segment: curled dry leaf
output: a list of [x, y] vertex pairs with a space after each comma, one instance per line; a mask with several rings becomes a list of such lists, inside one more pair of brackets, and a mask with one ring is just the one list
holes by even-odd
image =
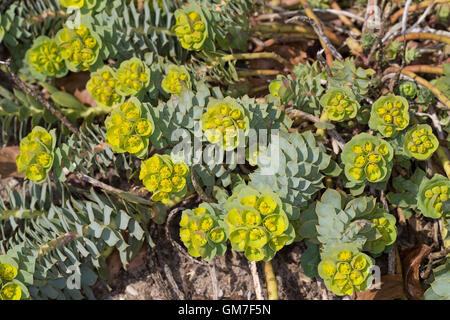
[[0, 148], [0, 178], [17, 177], [21, 177], [24, 175], [20, 175], [17, 173], [16, 158], [19, 153], [19, 147], [17, 146], [10, 146], [6, 147]]
[[403, 278], [401, 274], [388, 274], [381, 277], [381, 284], [380, 289], [376, 289], [368, 290], [361, 292], [356, 292], [355, 296], [355, 300], [392, 300], [403, 299], [405, 295], [403, 287]]
[[402, 266], [404, 282], [405, 291], [407, 295], [408, 299], [415, 300], [420, 300], [424, 293], [420, 280], [419, 271], [422, 261], [431, 253], [432, 247], [424, 244], [420, 244], [416, 246], [402, 251], [400, 254], [402, 261]]

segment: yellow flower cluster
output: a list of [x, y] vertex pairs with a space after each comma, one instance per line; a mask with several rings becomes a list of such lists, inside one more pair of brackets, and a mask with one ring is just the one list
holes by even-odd
[[239, 135], [245, 133], [249, 127], [249, 119], [246, 115], [243, 108], [233, 99], [229, 97], [222, 100], [213, 100], [208, 105], [207, 111], [201, 117], [202, 129], [207, 139], [211, 143], [220, 143], [225, 150], [232, 150], [237, 147], [239, 140]]
[[201, 49], [208, 35], [206, 27], [206, 22], [202, 16], [198, 12], [194, 11], [180, 10], [175, 11], [176, 20], [176, 24], [173, 29], [181, 44], [183, 48], [190, 50], [197, 50], [197, 51]]
[[164, 90], [168, 93], [175, 94], [180, 94], [183, 88], [189, 88], [189, 90], [191, 86], [190, 81], [190, 77], [185, 67], [170, 66], [168, 70], [168, 74], [162, 81], [161, 85]]
[[326, 286], [337, 295], [351, 295], [355, 291], [364, 291], [368, 285], [367, 281], [371, 273], [372, 260], [365, 254], [348, 250], [341, 250], [336, 254], [328, 257], [321, 261], [318, 267], [319, 274], [322, 279], [324, 279]]
[[122, 62], [116, 74], [118, 81], [117, 85], [117, 89], [123, 96], [130, 95], [135, 95], [139, 93], [144, 87], [147, 87], [150, 81], [149, 73], [149, 69], [140, 59], [136, 58], [132, 58], [132, 59]]
[[56, 40], [61, 50], [61, 55], [66, 61], [69, 70], [75, 72], [88, 70], [97, 60], [99, 54], [99, 50], [101, 46], [98, 39], [90, 31], [85, 25], [79, 25], [79, 27], [75, 29], [70, 29], [66, 27], [59, 31], [56, 36]]
[[17, 267], [6, 263], [0, 263], [0, 285], [4, 284], [3, 285], [0, 290], [0, 300], [20, 300], [22, 296], [22, 291], [21, 287], [18, 283], [12, 282], [5, 282], [8, 281], [12, 281], [17, 277], [18, 273]]
[[171, 194], [178, 194], [186, 191], [186, 178], [189, 171], [187, 166], [183, 163], [173, 163], [169, 155], [160, 155], [156, 154], [145, 161], [141, 165], [140, 175], [139, 177], [148, 191], [153, 192], [152, 199], [154, 201], [160, 201], [166, 204], [170, 199]]
[[335, 121], [342, 121], [354, 118], [356, 115], [359, 108], [359, 105], [349, 90], [337, 88], [331, 88], [327, 92], [320, 100], [321, 105], [323, 106], [327, 114], [329, 119]]
[[115, 77], [115, 71], [109, 67], [105, 66], [104, 67], [91, 74], [91, 77], [86, 86], [87, 89], [94, 99], [102, 105], [109, 107], [121, 102], [123, 98], [117, 91], [116, 88], [118, 82]]
[[128, 101], [116, 106], [105, 121], [107, 142], [112, 146], [112, 151], [120, 153], [127, 152], [139, 155], [144, 155], [147, 151], [149, 143], [149, 136], [153, 133], [154, 127], [153, 121], [147, 109], [136, 98], [132, 97]]
[[47, 174], [53, 163], [53, 137], [43, 128], [38, 126], [33, 128], [33, 131], [20, 141], [20, 152], [16, 159], [17, 168], [19, 173], [25, 173], [27, 179], [39, 182], [43, 181], [47, 176]]
[[436, 137], [433, 133], [431, 127], [425, 124], [423, 125], [419, 125], [409, 130], [405, 138], [404, 147], [407, 154], [417, 159], [422, 160], [427, 160], [435, 152], [439, 145], [439, 143]]
[[384, 137], [391, 137], [398, 131], [405, 129], [409, 123], [409, 112], [408, 114], [409, 105], [406, 99], [399, 96], [390, 95], [381, 97], [373, 104], [372, 108], [371, 117], [369, 121], [369, 126], [374, 130], [378, 130]]
[[26, 55], [26, 59], [29, 63], [33, 71], [39, 74], [42, 74], [48, 76], [62, 76], [67, 73], [67, 68], [56, 41], [45, 36], [41, 36], [36, 39], [33, 44], [33, 47], [27, 51]]
[[435, 201], [431, 201], [434, 209], [438, 212], [442, 214], [442, 208], [443, 202], [447, 201], [448, 199], [448, 187], [447, 185], [444, 185], [440, 186], [435, 186], [428, 189], [424, 193], [426, 198]]

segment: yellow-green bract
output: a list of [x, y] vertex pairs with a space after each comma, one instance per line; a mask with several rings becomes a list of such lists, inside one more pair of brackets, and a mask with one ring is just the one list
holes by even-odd
[[387, 180], [390, 176], [391, 170], [393, 165], [392, 161], [394, 153], [391, 145], [382, 139], [366, 133], [361, 133], [350, 140], [344, 147], [341, 158], [345, 166], [345, 174], [350, 181], [361, 182], [368, 181], [373, 183]]
[[68, 69], [73, 72], [85, 71], [90, 69], [98, 61], [99, 51], [102, 45], [99, 37], [94, 32], [84, 25], [80, 25], [76, 28], [72, 29], [65, 27], [57, 33], [55, 38], [60, 50], [60, 54], [65, 61]]
[[281, 103], [285, 103], [289, 101], [289, 100], [293, 98], [294, 94], [291, 88], [290, 89], [290, 84], [289, 80], [285, 77], [283, 76], [279, 76], [279, 77], [271, 82], [269, 86], [269, 91], [272, 96], [280, 99]]
[[424, 124], [412, 127], [407, 133], [405, 137], [403, 147], [406, 154], [419, 160], [425, 160], [429, 159], [439, 146], [439, 142], [435, 135], [433, 134], [432, 129], [429, 125]]
[[6, 255], [0, 255], [0, 300], [20, 300], [22, 296], [22, 284], [16, 279], [18, 275], [18, 270], [19, 266], [13, 259]]
[[331, 88], [320, 98], [320, 103], [325, 110], [329, 119], [333, 121], [342, 121], [351, 119], [355, 117], [360, 107], [353, 94], [350, 89], [344, 88]]
[[204, 43], [208, 36], [207, 22], [200, 8], [191, 4], [188, 8], [184, 9], [179, 9], [175, 11], [176, 24], [172, 28], [179, 40], [183, 48], [189, 50], [193, 50], [198, 51], [202, 49]]
[[67, 74], [68, 70], [62, 56], [59, 48], [55, 40], [45, 36], [40, 36], [33, 42], [33, 46], [26, 52], [25, 60], [30, 67], [32, 73], [36, 78], [55, 77], [62, 77]]
[[390, 95], [380, 97], [372, 106], [369, 123], [369, 127], [373, 130], [377, 130], [385, 137], [391, 137], [395, 136], [397, 132], [405, 129], [409, 123], [409, 105], [407, 100], [403, 97], [390, 94]]
[[271, 260], [275, 255], [277, 251], [281, 250], [284, 246], [292, 243], [295, 237], [295, 231], [286, 214], [281, 200], [276, 194], [269, 190], [259, 191], [251, 187], [244, 185], [240, 185], [233, 190], [233, 195], [225, 202], [225, 208], [227, 212], [225, 220], [227, 226], [228, 236], [234, 250], [239, 251], [243, 251], [247, 259], [254, 261]]
[[439, 218], [444, 215], [445, 216], [450, 213], [449, 208], [443, 205], [447, 201], [450, 187], [450, 180], [442, 175], [436, 174], [431, 180], [425, 179], [422, 182], [419, 187], [418, 198], [417, 204], [420, 211], [424, 216], [432, 218]]
[[234, 99], [230, 97], [220, 100], [212, 99], [208, 104], [206, 112], [202, 115], [201, 120], [202, 129], [207, 139], [211, 143], [217, 143], [223, 147], [223, 149], [227, 151], [235, 149], [238, 145], [240, 139], [248, 133], [249, 127], [249, 118], [243, 107]]
[[107, 139], [106, 140], [111, 146], [113, 151], [119, 153], [129, 152], [130, 153], [135, 154], [139, 157], [144, 157], [147, 153], [149, 145], [149, 139], [154, 130], [155, 125], [146, 104], [141, 104], [137, 98], [133, 97], [127, 101], [115, 107], [105, 121], [105, 123], [107, 130], [106, 135]]
[[111, 68], [107, 66], [104, 66], [95, 72], [91, 73], [91, 79], [87, 82], [86, 87], [88, 91], [97, 103], [102, 106], [111, 107], [114, 105], [122, 102], [124, 98], [116, 89], [118, 81], [117, 82], [115, 71]]
[[198, 208], [185, 210], [182, 215], [180, 222], [180, 237], [184, 244], [188, 249], [189, 254], [195, 257], [201, 257], [209, 262], [216, 254], [223, 255], [227, 249], [226, 242], [227, 238], [225, 226], [219, 215], [214, 208], [212, 204], [202, 203]]
[[189, 73], [184, 66], [170, 65], [167, 70], [167, 74], [162, 81], [161, 85], [164, 91], [171, 94], [180, 94], [183, 88], [191, 89], [191, 84], [190, 77]]
[[174, 163], [169, 155], [161, 155], [157, 154], [142, 162], [139, 177], [148, 191], [153, 192], [152, 199], [154, 201], [160, 201], [164, 203], [168, 203], [172, 195], [180, 196], [180, 197], [185, 195], [187, 191], [187, 179], [189, 172], [188, 167], [183, 162]]
[[125, 96], [132, 95], [136, 95], [148, 86], [150, 82], [150, 71], [144, 62], [139, 59], [134, 57], [129, 60], [123, 61], [120, 66], [116, 71], [117, 85], [117, 90], [121, 95]]
[[50, 133], [42, 127], [36, 126], [20, 143], [20, 152], [16, 159], [17, 168], [19, 173], [25, 173], [27, 179], [29, 179], [37, 183], [43, 182], [47, 177], [49, 171], [53, 165], [54, 151], [56, 143], [56, 139], [54, 135], [54, 130]]
[[82, 9], [80, 8], [92, 9], [97, 4], [97, 0], [59, 0], [60, 5], [67, 8], [73, 8]]
[[399, 91], [400, 95], [408, 99], [412, 99], [416, 96], [417, 92], [417, 85], [414, 83], [416, 82], [408, 81], [404, 81], [400, 84], [399, 89]]
[[371, 268], [374, 264], [374, 260], [366, 254], [362, 253], [350, 244], [348, 245], [344, 244], [338, 246], [334, 249], [327, 252], [322, 255], [322, 259], [318, 266], [318, 272], [320, 276], [324, 281], [327, 288], [337, 295], [350, 295], [357, 291], [365, 291], [371, 285], [372, 279]]
[[378, 234], [382, 235], [377, 239], [373, 240], [369, 240], [365, 243], [364, 248], [365, 251], [368, 251], [373, 254], [379, 254], [383, 252], [387, 246], [392, 245], [395, 241], [397, 237], [396, 220], [394, 216], [387, 211], [383, 209], [376, 209], [373, 215], [370, 216], [370, 220], [374, 225]]

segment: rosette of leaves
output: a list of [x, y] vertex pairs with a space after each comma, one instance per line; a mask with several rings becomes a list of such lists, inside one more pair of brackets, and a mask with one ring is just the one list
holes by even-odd
[[403, 130], [408, 126], [410, 117], [408, 112], [409, 106], [408, 101], [403, 97], [390, 94], [391, 95], [383, 96], [376, 100], [372, 106], [369, 123], [369, 127], [373, 130], [377, 130], [385, 137], [394, 137], [398, 132]]
[[267, 187], [254, 188], [241, 184], [233, 189], [233, 195], [229, 197], [225, 203], [225, 208], [227, 212], [225, 219], [228, 232], [228, 237], [234, 250], [244, 253], [247, 259], [254, 261], [269, 261], [275, 256], [276, 252], [280, 250], [285, 246], [291, 244], [295, 238], [295, 231], [284, 209], [289, 208], [284, 205], [279, 197]]
[[322, 252], [329, 250], [332, 245], [350, 243], [358, 244], [361, 248], [374, 254], [379, 254], [391, 245], [396, 239], [397, 233], [395, 225], [395, 217], [390, 214], [384, 209], [380, 208], [374, 197], [358, 197], [354, 198], [345, 194], [332, 189], [327, 189], [323, 194], [320, 200], [313, 204], [301, 212], [296, 228], [299, 239], [306, 239], [316, 246], [320, 246]]
[[143, 183], [147, 190], [153, 193], [152, 198], [153, 201], [158, 202], [168, 203], [172, 197], [183, 197], [187, 192], [187, 179], [189, 172], [189, 168], [183, 163], [174, 163], [169, 155], [162, 155], [156, 154], [142, 162], [139, 178], [143, 181]]
[[358, 102], [362, 100], [367, 94], [372, 83], [372, 78], [375, 73], [374, 69], [365, 69], [360, 67], [356, 67], [354, 59], [348, 58], [343, 61], [335, 60], [330, 68], [331, 76], [328, 76], [325, 72], [324, 75], [328, 82], [328, 87], [331, 88], [346, 88], [346, 87], [350, 88], [355, 97]]
[[27, 299], [30, 296], [26, 287], [19, 279], [22, 279], [23, 273], [19, 271], [19, 264], [15, 260], [10, 257], [6, 255], [0, 255], [0, 300], [21, 300], [22, 296]]
[[124, 96], [137, 95], [149, 85], [150, 81], [150, 70], [144, 62], [137, 58], [134, 57], [126, 61], [123, 61], [119, 67], [116, 72], [117, 84], [116, 88], [118, 93]]
[[150, 137], [154, 130], [155, 125], [146, 104], [141, 104], [137, 98], [131, 97], [130, 99], [123, 103], [114, 107], [110, 115], [106, 118], [105, 123], [107, 129], [106, 136], [107, 137], [106, 142], [110, 144], [113, 152], [121, 153], [128, 152], [136, 155], [137, 157], [142, 158], [147, 154], [149, 145]]
[[449, 214], [448, 210], [448, 206], [444, 206], [444, 204], [448, 199], [448, 195], [450, 187], [450, 180], [447, 178], [439, 174], [435, 174], [432, 179], [428, 179], [424, 178], [419, 186], [419, 190], [417, 198], [417, 204], [418, 208], [423, 215], [427, 217], [436, 219]]
[[[254, 172], [250, 174], [250, 179], [253, 185], [267, 185], [271, 187], [273, 191], [279, 195], [283, 202], [291, 205], [294, 211], [292, 219], [296, 219], [302, 207], [306, 207], [308, 203], [320, 189], [324, 187], [322, 181], [325, 175], [335, 176], [340, 174], [341, 170], [338, 166], [325, 151], [322, 146], [317, 143], [313, 134], [309, 131], [301, 133], [289, 133], [280, 131], [279, 139], [279, 143], [273, 142], [277, 149], [272, 151], [271, 143], [261, 154], [257, 161], [258, 167]], [[270, 159], [269, 164], [262, 163], [261, 159]], [[275, 159], [275, 152], [280, 157]]]
[[386, 181], [390, 177], [393, 161], [392, 161], [394, 153], [392, 146], [387, 142], [382, 139], [366, 133], [361, 133], [353, 138], [345, 144], [341, 157], [343, 163], [345, 167], [344, 171], [347, 178], [351, 181], [361, 183], [367, 181], [373, 183]]
[[271, 82], [269, 86], [269, 91], [271, 96], [277, 98], [279, 98], [281, 103], [284, 104], [291, 100], [294, 96], [294, 94], [290, 86], [289, 80], [284, 76], [277, 76], [277, 79], [271, 81]]
[[111, 68], [107, 66], [103, 66], [103, 67], [92, 73], [91, 72], [90, 79], [86, 85], [87, 90], [89, 93], [100, 106], [111, 107], [114, 105], [122, 102], [124, 98], [117, 90], [118, 82], [119, 82], [116, 78], [115, 71]]
[[347, 295], [351, 295], [355, 292], [364, 291], [369, 288], [372, 282], [372, 271], [371, 269], [374, 264], [374, 259], [363, 253], [358, 250], [358, 247], [351, 244], [342, 244], [322, 254], [322, 259], [318, 266], [318, 271], [319, 275], [324, 281], [327, 288], [335, 294], [340, 296]]
[[429, 159], [439, 146], [439, 142], [437, 138], [433, 133], [432, 128], [426, 124], [418, 125], [411, 128], [407, 133], [404, 139], [404, 143], [403, 148], [406, 154], [411, 157], [415, 158], [419, 160], [425, 160]]
[[200, 7], [198, 7], [195, 3], [191, 3], [187, 8], [179, 9], [175, 11], [176, 24], [171, 28], [178, 38], [183, 48], [189, 50], [198, 51], [203, 48], [206, 40], [208, 39], [209, 33], [208, 23]]
[[26, 52], [25, 61], [30, 67], [31, 73], [38, 79], [42, 79], [48, 77], [62, 77], [66, 75], [68, 71], [60, 50], [55, 40], [51, 39], [46, 36], [40, 36], [33, 42], [33, 46]]
[[184, 88], [191, 89], [192, 86], [189, 73], [185, 67], [183, 66], [170, 65], [167, 69], [167, 75], [163, 79], [161, 83], [161, 87], [166, 93], [179, 95]]
[[209, 261], [215, 257], [215, 255], [224, 255], [226, 251], [227, 247], [226, 243], [227, 239], [226, 227], [221, 217], [221, 212], [219, 206], [215, 204], [203, 203], [196, 208], [184, 210], [180, 222], [180, 237], [184, 244], [188, 250], [188, 253], [194, 257], [201, 257], [207, 261]]
[[349, 89], [345, 88], [329, 88], [325, 94], [320, 98], [320, 103], [323, 107], [329, 119], [333, 121], [342, 121], [351, 119], [355, 117], [360, 107], [353, 94]]
[[73, 29], [67, 27], [67, 26], [58, 32], [55, 38], [59, 48], [61, 56], [65, 61], [68, 69], [73, 72], [86, 71], [92, 68], [95, 68], [97, 64], [102, 62], [99, 58], [99, 54], [102, 44], [100, 39], [94, 32], [84, 25], [81, 24]]
[[25, 173], [27, 179], [40, 183], [46, 179], [53, 164], [54, 156], [54, 151], [56, 143], [55, 131], [53, 129], [50, 133], [42, 127], [36, 126], [20, 143], [20, 152], [16, 159], [17, 168], [19, 173]]
[[399, 89], [399, 94], [409, 100], [413, 100], [417, 93], [417, 84], [416, 86], [415, 82], [409, 81], [404, 81], [400, 84]]
[[215, 100], [217, 99], [211, 99], [207, 106], [206, 112], [202, 115], [201, 120], [202, 129], [207, 140], [211, 143], [220, 145], [226, 152], [235, 149], [238, 145], [239, 141], [242, 136], [245, 136], [250, 128], [248, 112], [238, 102], [238, 101], [230, 97], [226, 97], [225, 99]]

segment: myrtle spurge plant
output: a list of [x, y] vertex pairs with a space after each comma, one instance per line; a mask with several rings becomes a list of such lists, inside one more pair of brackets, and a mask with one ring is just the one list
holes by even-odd
[[424, 179], [420, 185], [419, 190], [417, 201], [417, 204], [420, 211], [424, 216], [432, 218], [439, 218], [448, 215], [450, 211], [449, 212], [448, 206], [444, 206], [444, 204], [449, 198], [450, 180], [442, 175], [437, 174], [430, 180]]
[[197, 51], [201, 50], [205, 42], [208, 37], [208, 33], [207, 22], [203, 14], [199, 8], [194, 9], [193, 6], [190, 6], [186, 9], [180, 9], [175, 12], [176, 22], [177, 23], [173, 26], [173, 30], [178, 38], [183, 48], [189, 50], [193, 50]]
[[119, 93], [124, 96], [132, 95], [136, 95], [149, 85], [150, 81], [150, 71], [148, 67], [144, 63], [144, 62], [137, 58], [133, 58], [122, 62], [119, 68], [116, 72], [117, 84], [116, 88]]
[[19, 267], [17, 263], [12, 259], [5, 255], [1, 255], [0, 258], [0, 300], [20, 300], [22, 296], [22, 284], [18, 281], [16, 279], [18, 275], [18, 271]]
[[73, 29], [65, 27], [57, 33], [55, 39], [57, 44], [58, 44], [61, 56], [65, 61], [68, 69], [73, 72], [85, 71], [90, 69], [98, 60], [100, 49], [102, 45], [101, 41], [97, 35], [87, 27], [83, 25], [80, 25]]
[[170, 201], [171, 197], [175, 196], [182, 197], [187, 193], [187, 182], [189, 170], [185, 163], [174, 163], [169, 155], [161, 155], [157, 154], [142, 162], [139, 178], [143, 181], [145, 188], [153, 194], [151, 199], [156, 202], [161, 202], [166, 203]]
[[285, 77], [277, 77], [277, 79], [272, 81], [271, 82], [269, 86], [269, 91], [272, 96], [280, 99], [281, 103], [285, 103], [292, 99], [294, 96], [292, 89], [290, 88], [290, 84], [289, 80]]
[[244, 252], [247, 259], [254, 261], [266, 260], [271, 260], [277, 252], [294, 241], [295, 235], [294, 229], [287, 216], [283, 208], [283, 204], [281, 200], [276, 194], [271, 191], [260, 191], [244, 185], [241, 185], [233, 190], [233, 195], [226, 201], [225, 206], [227, 211], [225, 221], [228, 227], [228, 237], [234, 250]]
[[395, 217], [385, 210], [383, 209], [376, 209], [373, 215], [371, 215], [370, 220], [373, 224], [376, 230], [378, 238], [374, 240], [369, 240], [365, 243], [364, 250], [368, 251], [374, 255], [382, 253], [386, 248], [394, 243], [397, 238], [397, 234], [396, 221]]
[[393, 166], [392, 161], [394, 153], [391, 145], [382, 139], [365, 133], [361, 133], [353, 138], [346, 144], [342, 153], [341, 158], [345, 166], [345, 174], [348, 179], [357, 182], [362, 182], [366, 181], [374, 183], [385, 181], [390, 177], [392, 166]]
[[249, 131], [249, 118], [244, 108], [234, 99], [230, 97], [225, 97], [227, 98], [219, 100], [213, 99], [208, 103], [206, 111], [201, 118], [201, 123], [205, 136], [210, 143], [216, 144], [216, 143], [223, 147], [224, 150], [233, 150], [238, 146], [239, 140]]
[[105, 66], [92, 73], [91, 72], [91, 77], [86, 86], [87, 89], [97, 103], [102, 106], [110, 107], [123, 101], [123, 96], [118, 92], [117, 87], [119, 82], [116, 78], [115, 72], [111, 67]]
[[146, 105], [140, 103], [138, 99], [131, 97], [128, 101], [116, 106], [108, 117], [106, 118], [105, 123], [107, 129], [106, 136], [106, 141], [111, 145], [113, 152], [122, 153], [126, 152], [135, 154], [139, 157], [144, 157], [147, 153], [149, 146], [149, 142], [150, 136], [153, 132], [155, 127], [154, 122]]
[[31, 133], [21, 140], [20, 145], [20, 152], [16, 159], [17, 168], [19, 173], [24, 173], [27, 179], [34, 181], [37, 183], [43, 182], [47, 177], [48, 173], [52, 166], [54, 157], [54, 151], [56, 140], [54, 136], [42, 127], [36, 126]]
[[191, 84], [190, 77], [189, 73], [185, 67], [181, 66], [170, 65], [167, 70], [167, 74], [162, 81], [161, 85], [164, 91], [170, 94], [180, 94], [183, 88], [191, 89]]
[[403, 147], [406, 153], [406, 154], [419, 160], [425, 160], [429, 159], [439, 146], [439, 142], [436, 136], [433, 134], [432, 129], [429, 125], [425, 124], [421, 125], [418, 125], [410, 129], [407, 133], [404, 140], [404, 145]]
[[32, 47], [27, 51], [25, 59], [30, 67], [32, 72], [37, 78], [54, 77], [62, 77], [67, 74], [68, 71], [64, 60], [60, 50], [56, 41], [45, 36], [39, 36], [34, 42]]
[[216, 254], [221, 255], [225, 254], [227, 247], [226, 243], [227, 239], [226, 227], [221, 215], [218, 205], [213, 204], [203, 203], [193, 210], [190, 209], [183, 211], [180, 223], [180, 237], [187, 249], [189, 254], [195, 257], [201, 257], [209, 262]]
[[400, 84], [399, 89], [399, 94], [409, 100], [413, 100], [417, 93], [417, 84], [416, 86], [415, 82], [409, 81], [404, 81]]
[[321, 97], [320, 102], [324, 109], [327, 114], [328, 118], [333, 121], [342, 121], [354, 118], [356, 115], [360, 107], [353, 94], [350, 90], [346, 89], [336, 88], [329, 88], [325, 94]]
[[377, 130], [385, 137], [391, 137], [395, 136], [397, 132], [405, 129], [409, 123], [409, 105], [407, 100], [403, 97], [390, 94], [390, 95], [380, 97], [372, 106], [369, 123], [369, 127], [373, 130]]
[[357, 291], [363, 291], [369, 288], [372, 282], [372, 273], [371, 268], [374, 264], [374, 260], [372, 258], [358, 250], [350, 244], [338, 246], [333, 250], [331, 250], [324, 254], [318, 268], [318, 272], [320, 276], [324, 281], [327, 288], [337, 295], [350, 295]]

